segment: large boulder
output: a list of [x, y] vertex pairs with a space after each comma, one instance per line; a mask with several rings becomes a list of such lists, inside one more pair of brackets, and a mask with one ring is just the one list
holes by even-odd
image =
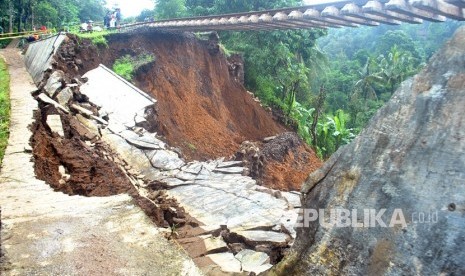
[[[465, 180], [465, 122], [463, 114], [465, 105], [465, 28], [461, 28], [455, 35], [431, 60], [428, 66], [415, 77], [404, 82], [391, 99], [374, 117], [359, 137], [332, 157], [323, 168], [309, 176], [302, 189], [302, 204], [307, 210], [304, 214], [295, 243], [289, 255], [269, 274], [288, 275], [465, 275]], [[335, 224], [326, 224], [316, 219], [316, 211], [324, 208], [326, 223], [330, 218], [329, 210], [350, 211], [348, 221], [333, 215]]]

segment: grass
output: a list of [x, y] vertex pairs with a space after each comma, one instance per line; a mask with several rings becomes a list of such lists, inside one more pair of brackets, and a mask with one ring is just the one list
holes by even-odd
[[134, 66], [132, 61], [132, 57], [128, 55], [126, 55], [116, 60], [113, 66], [113, 71], [125, 79], [129, 81], [132, 80], [134, 72]]
[[12, 40], [13, 39], [7, 39], [3, 40], [0, 40], [0, 49], [3, 48], [7, 47], [10, 43]]
[[195, 145], [186, 141], [185, 143], [184, 141], [185, 146], [186, 146], [193, 152], [195, 152], [197, 149]]
[[116, 32], [114, 31], [110, 31], [104, 30], [106, 31], [96, 32], [87, 32], [83, 33], [79, 32], [74, 32], [78, 37], [91, 40], [92, 43], [97, 46], [103, 46], [108, 48], [108, 43], [105, 37], [106, 36], [110, 34]]
[[113, 66], [113, 71], [128, 81], [132, 81], [135, 71], [142, 66], [152, 62], [156, 59], [152, 54], [140, 54], [142, 55], [134, 56], [126, 55], [116, 60]]
[[4, 60], [0, 59], [0, 165], [2, 161], [8, 141], [9, 134], [10, 112], [10, 105], [9, 92], [10, 78], [7, 66]]

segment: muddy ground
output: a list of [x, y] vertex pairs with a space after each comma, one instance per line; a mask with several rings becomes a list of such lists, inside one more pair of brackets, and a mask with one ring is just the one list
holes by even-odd
[[[275, 119], [270, 111], [265, 110], [261, 105], [243, 86], [243, 66], [239, 56], [232, 56], [229, 60], [219, 51], [217, 38], [206, 40], [199, 40], [191, 34], [183, 35], [151, 31], [139, 34], [124, 34], [112, 35], [107, 38], [109, 46], [95, 46], [90, 41], [71, 36], [58, 52], [56, 67], [68, 73], [70, 77], [77, 77], [101, 64], [111, 68], [117, 58], [125, 55], [136, 56], [143, 54], [154, 55], [155, 61], [138, 68], [132, 82], [141, 89], [153, 95], [157, 100], [157, 106], [152, 115], [151, 124], [143, 127], [161, 134], [169, 145], [176, 147], [187, 161], [212, 159], [222, 157], [227, 157], [237, 160], [241, 155], [249, 159], [258, 154], [259, 162], [251, 161], [250, 174], [263, 185], [277, 189], [298, 191], [308, 174], [312, 172], [322, 164], [314, 152], [295, 136], [283, 135], [272, 143], [263, 143], [264, 138], [285, 133], [290, 131]], [[244, 149], [244, 143], [255, 143], [259, 150], [253, 154], [240, 152]], [[268, 154], [274, 146], [280, 148], [280, 156]]]
[[[321, 162], [314, 153], [299, 137], [277, 121], [243, 86], [243, 65], [239, 56], [235, 56], [230, 61], [219, 51], [218, 40], [200, 41], [189, 34], [181, 36], [154, 32], [143, 35], [119, 34], [108, 37], [108, 47], [94, 45], [87, 40], [81, 40], [71, 34], [58, 51], [51, 71], [47, 73], [35, 96], [39, 103], [39, 110], [35, 112], [35, 122], [31, 127], [33, 134], [31, 141], [37, 177], [47, 182], [57, 191], [72, 195], [95, 196], [109, 196], [124, 193], [131, 195], [135, 201], [158, 226], [166, 228], [166, 238], [178, 240], [199, 264], [212, 261], [202, 256], [205, 252], [199, 235], [221, 236], [228, 246], [225, 250], [236, 253], [243, 249], [250, 249], [268, 254], [272, 264], [280, 262], [290, 246], [250, 242], [224, 228], [207, 233], [199, 227], [199, 222], [189, 216], [176, 200], [167, 196], [164, 190], [166, 186], [162, 183], [150, 183], [99, 139], [98, 129], [92, 131], [79, 109], [71, 108], [74, 104], [97, 116], [99, 110], [80, 91], [79, 86], [86, 81], [81, 76], [101, 63], [111, 68], [116, 59], [125, 55], [137, 56], [143, 54], [153, 54], [155, 60], [139, 68], [133, 80], [134, 84], [157, 99], [157, 106], [149, 115], [149, 123], [139, 126], [162, 136], [168, 144], [177, 148], [185, 160], [203, 160], [224, 157], [233, 160], [244, 160], [246, 173], [256, 179], [258, 184], [282, 191], [299, 191], [301, 184], [309, 174], [320, 166]], [[39, 98], [50, 75], [60, 69], [63, 73], [59, 90], [49, 97], [56, 99], [62, 89], [70, 89], [72, 96], [65, 105], [70, 108], [68, 113]], [[51, 129], [48, 119], [57, 114], [63, 129], [62, 136]]]

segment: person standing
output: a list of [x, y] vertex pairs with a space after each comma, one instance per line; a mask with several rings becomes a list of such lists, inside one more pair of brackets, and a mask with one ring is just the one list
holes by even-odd
[[116, 18], [115, 13], [112, 13], [110, 19], [109, 25], [110, 29], [112, 29], [116, 27]]
[[106, 29], [110, 28], [111, 13], [112, 12], [108, 11], [104, 18], [104, 28]]
[[118, 29], [120, 26], [121, 16], [121, 12], [120, 8], [116, 8], [115, 12], [114, 13], [114, 17], [115, 15], [116, 22], [115, 24]]

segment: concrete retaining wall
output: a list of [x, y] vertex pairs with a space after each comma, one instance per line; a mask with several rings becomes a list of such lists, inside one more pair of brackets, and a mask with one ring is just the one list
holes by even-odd
[[26, 66], [28, 71], [32, 77], [34, 82], [37, 84], [42, 80], [44, 75], [44, 71], [48, 69], [51, 65], [52, 57], [56, 52], [59, 47], [64, 40], [67, 35], [59, 34], [30, 44], [26, 53], [25, 58]]

